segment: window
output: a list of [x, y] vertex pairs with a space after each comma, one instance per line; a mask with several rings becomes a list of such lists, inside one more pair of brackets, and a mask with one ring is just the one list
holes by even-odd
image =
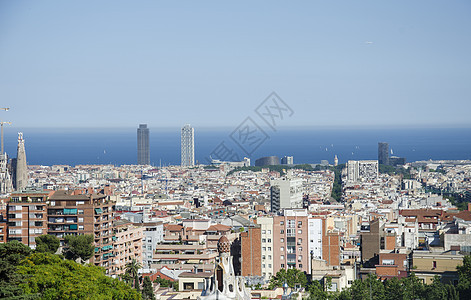
[[84, 230], [84, 226], [83, 225], [79, 225], [78, 228], [80, 230]]
[[298, 238], [298, 244], [301, 244], [302, 242], [302, 238]]
[[290, 228], [294, 228], [295, 226], [295, 220], [288, 220], [288, 222], [287, 227]]
[[265, 264], [262, 264], [262, 268], [265, 268]]
[[298, 247], [298, 251], [301, 252], [303, 251], [303, 248], [302, 247]]
[[273, 266], [270, 264], [268, 264], [268, 268], [271, 268]]
[[268, 255], [268, 259], [271, 260], [272, 258], [272, 256], [270, 255]]
[[300, 228], [298, 231], [298, 234], [302, 234], [302, 230]]
[[262, 234], [266, 234], [266, 230], [262, 230]]
[[78, 201], [77, 200], [76, 205], [82, 205], [86, 203], [83, 201]]
[[284, 225], [284, 221], [280, 221], [280, 225], [283, 226]]
[[80, 209], [78, 210], [78, 214], [84, 214], [84, 211]]
[[298, 227], [302, 226], [302, 221], [298, 221]]
[[267, 230], [267, 234], [271, 234], [271, 230]]
[[266, 239], [262, 239], [262, 243], [266, 243]]
[[271, 243], [271, 239], [269, 237], [268, 242], [269, 243]]
[[383, 265], [394, 265], [395, 261], [392, 259], [383, 259], [382, 262]]
[[271, 251], [271, 247], [268, 247], [268, 251]]
[[280, 234], [284, 234], [284, 230], [282, 228], [280, 231]]
[[437, 268], [437, 262], [435, 261], [433, 261], [433, 269]]
[[302, 268], [303, 265], [301, 264], [299, 264], [299, 268]]
[[298, 261], [301, 262], [302, 260], [302, 255], [298, 255]]
[[84, 219], [82, 218], [78, 218], [78, 222], [84, 222]]
[[283, 264], [281, 264], [281, 268], [284, 268], [286, 266]]
[[266, 256], [265, 258], [265, 255], [262, 255], [262, 260], [265, 260]]
[[284, 247], [280, 247], [280, 251], [283, 252], [284, 252]]
[[262, 251], [266, 251], [266, 247], [262, 247]]
[[281, 255], [280, 258], [280, 260], [284, 260], [284, 255]]
[[55, 201], [50, 201], [50, 206], [55, 206]]
[[282, 243], [284, 243], [284, 238], [281, 238], [280, 241]]

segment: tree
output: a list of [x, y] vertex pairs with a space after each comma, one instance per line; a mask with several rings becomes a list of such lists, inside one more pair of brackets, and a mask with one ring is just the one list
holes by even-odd
[[156, 300], [155, 299], [152, 282], [148, 276], [145, 276], [143, 282], [143, 286], [142, 293], [143, 299], [154, 300]]
[[271, 278], [269, 286], [270, 290], [276, 287], [282, 287], [285, 282], [287, 283], [290, 288], [295, 288], [293, 287], [298, 286], [305, 287], [307, 284], [307, 279], [305, 273], [295, 268], [291, 268], [286, 271], [285, 269], [281, 269], [281, 270], [277, 272], [275, 276]]
[[143, 267], [142, 266], [137, 260], [133, 258], [130, 262], [126, 264], [125, 269], [126, 275], [127, 273], [130, 277], [134, 279], [133, 285], [132, 286], [137, 289], [139, 289], [139, 283], [138, 274], [138, 270]]
[[457, 267], [459, 278], [457, 289], [459, 292], [459, 298], [462, 299], [471, 299], [471, 256], [469, 255], [468, 255], [464, 257], [462, 266], [457, 266]]
[[315, 280], [308, 286], [308, 288], [307, 289], [309, 293], [309, 295], [308, 299], [314, 299], [325, 300], [329, 299], [329, 294], [324, 288], [319, 281]]
[[36, 245], [36, 249], [34, 249], [38, 252], [47, 252], [53, 254], [55, 254], [60, 245], [60, 241], [56, 236], [50, 235], [42, 235], [35, 238]]
[[19, 285], [26, 295], [38, 295], [40, 299], [141, 299], [140, 294], [119, 280], [111, 278], [105, 275], [103, 268], [91, 265], [82, 265], [70, 260], [61, 259], [60, 256], [51, 254], [47, 253], [35, 253], [24, 259], [18, 268], [18, 272], [25, 276], [25, 281]]
[[11, 241], [11, 242], [0, 244], [0, 298], [10, 298], [20, 299], [21, 295], [23, 295], [23, 291], [19, 285], [24, 281], [25, 276], [21, 275], [17, 273], [17, 267], [24, 258], [31, 254], [31, 249], [18, 241]]
[[66, 245], [65, 252], [65, 257], [68, 259], [75, 260], [80, 257], [84, 261], [88, 260], [93, 255], [94, 251], [94, 244], [93, 246], [94, 240], [93, 235], [66, 235], [64, 239]]

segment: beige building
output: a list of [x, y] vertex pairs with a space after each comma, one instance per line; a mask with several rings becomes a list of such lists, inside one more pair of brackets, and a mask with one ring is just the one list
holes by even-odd
[[144, 234], [144, 227], [134, 225], [130, 222], [125, 220], [119, 220], [114, 222], [114, 236], [113, 240], [114, 252], [113, 264], [111, 270], [111, 275], [114, 277], [125, 273], [126, 264], [130, 263], [134, 258], [141, 265], [143, 261], [142, 251]]
[[457, 266], [462, 265], [464, 256], [451, 251], [440, 253], [435, 253], [427, 251], [413, 251], [412, 258], [412, 270], [418, 278], [423, 279], [426, 284], [431, 284], [435, 275], [440, 276], [443, 283], [457, 284], [458, 280]]

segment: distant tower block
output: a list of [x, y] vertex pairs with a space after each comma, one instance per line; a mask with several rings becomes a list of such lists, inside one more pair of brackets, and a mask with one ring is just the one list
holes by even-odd
[[15, 189], [18, 191], [22, 190], [27, 187], [28, 181], [28, 175], [26, 159], [25, 148], [23, 136], [23, 133], [19, 132], [18, 135], [17, 162], [16, 160], [16, 182]]
[[378, 145], [378, 158], [379, 164], [385, 165], [389, 165], [389, 144], [385, 142], [379, 142]]
[[181, 133], [181, 166], [194, 166], [195, 159], [194, 156], [194, 128], [193, 128], [188, 124], [182, 128]]
[[337, 155], [335, 155], [334, 160], [334, 166], [338, 166], [338, 159]]
[[149, 129], [147, 128], [147, 124], [140, 124], [138, 129], [137, 130], [137, 147], [138, 151], [137, 156], [137, 161], [138, 165], [150, 165], [150, 158], [149, 137]]

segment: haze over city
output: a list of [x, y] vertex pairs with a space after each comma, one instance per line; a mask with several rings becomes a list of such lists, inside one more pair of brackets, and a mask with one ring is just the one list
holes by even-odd
[[286, 121], [282, 126], [397, 126], [470, 127], [471, 66], [470, 1], [405, 1], [383, 2], [375, 1], [297, 2], [269, 1], [222, 3], [218, 1], [193, 1], [169, 2], [147, 1], [79, 1], [71, 3], [60, 1], [1, 1], [0, 6], [0, 98], [4, 107], [11, 107], [8, 117], [13, 123], [11, 128], [46, 127], [133, 127], [145, 121], [151, 127], [180, 127], [187, 122], [197, 127], [236, 127], [271, 91], [276, 91], [293, 109], [295, 116]]

